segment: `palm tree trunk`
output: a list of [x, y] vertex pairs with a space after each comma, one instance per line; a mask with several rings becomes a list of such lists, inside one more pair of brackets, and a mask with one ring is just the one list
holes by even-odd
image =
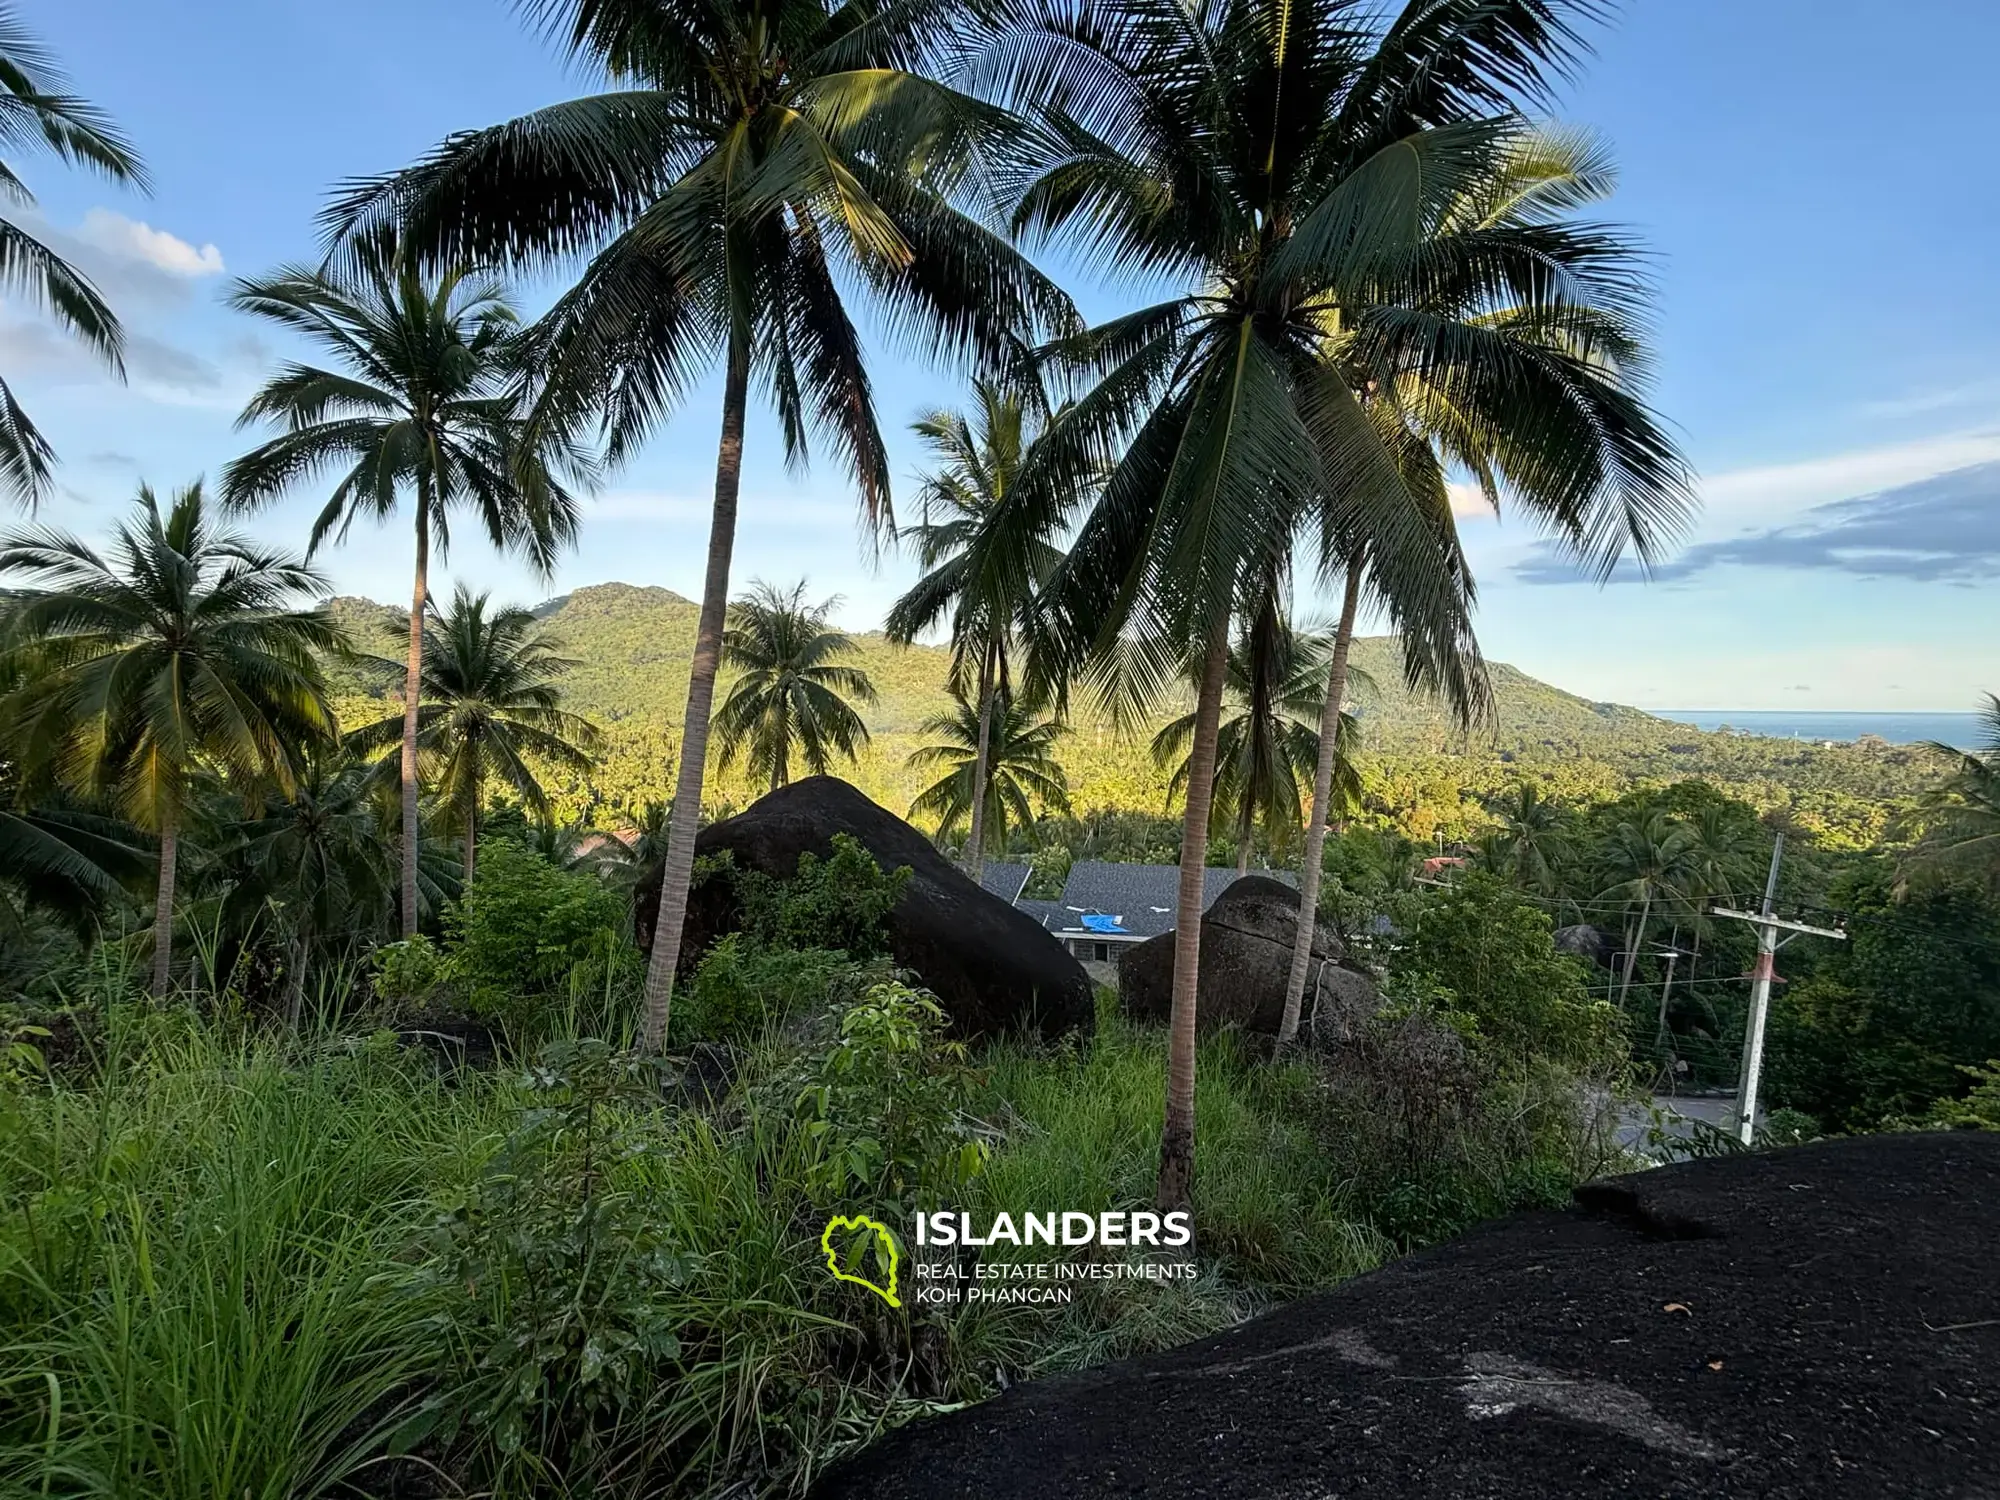
[[1239, 879], [1244, 878], [1248, 872], [1251, 849], [1251, 838], [1248, 832], [1239, 831], [1235, 872]]
[[748, 330], [739, 325], [731, 328], [710, 538], [685, 715], [682, 747], [645, 994], [643, 1045], [649, 1052], [664, 1050], [693, 866], [714, 687], [720, 664], [739, 493], [750, 359]]
[[1651, 892], [1649, 887], [1643, 896], [1641, 910], [1635, 935], [1626, 959], [1619, 995], [1620, 1008], [1624, 1007], [1644, 940], [1650, 913]]
[[427, 604], [430, 488], [427, 478], [420, 477], [418, 484], [415, 569], [408, 641], [401, 755], [401, 803], [400, 894], [402, 938], [408, 939], [417, 935], [418, 917], [417, 874], [419, 837], [417, 743], [424, 623]]
[[1205, 862], [1213, 790], [1219, 722], [1228, 653], [1228, 631], [1226, 617], [1209, 641], [1200, 680], [1190, 758], [1181, 848], [1175, 934], [1168, 1065], [1157, 1199], [1162, 1211], [1187, 1210], [1191, 1203], [1194, 1163], [1196, 1029], [1201, 926], [1204, 909]]
[[154, 924], [154, 949], [149, 991], [155, 999], [164, 998], [169, 990], [172, 956], [172, 934], [178, 837], [177, 820], [171, 815], [163, 821], [160, 833], [159, 863]]
[[1300, 882], [1300, 901], [1295, 941], [1277, 1042], [1282, 1047], [1295, 1040], [1301, 1018], [1303, 994], [1310, 965], [1316, 925], [1316, 912], [1337, 751], [1337, 742], [1351, 646], [1357, 618], [1361, 584], [1360, 559], [1349, 559], [1341, 616], [1338, 623], [1322, 714], [1311, 809], [1305, 833]]
[[976, 883], [983, 878], [985, 819], [988, 781], [990, 776], [991, 726], [994, 692], [994, 643], [989, 639], [982, 655], [978, 705], [978, 730], [971, 792], [972, 796], [966, 862], [971, 879]]
[[478, 808], [476, 797], [465, 810], [465, 825], [463, 859], [463, 877], [469, 887], [475, 873], [478, 823]]

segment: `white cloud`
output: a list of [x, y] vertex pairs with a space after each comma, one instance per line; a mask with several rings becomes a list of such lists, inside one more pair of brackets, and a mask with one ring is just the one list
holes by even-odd
[[1938, 436], [1798, 462], [1738, 469], [1703, 478], [1698, 485], [1709, 522], [1724, 520], [1739, 523], [1772, 521], [1829, 502], [1898, 487], [1954, 470], [2000, 459], [2000, 431], [1978, 430]]
[[192, 279], [221, 274], [226, 268], [221, 252], [213, 242], [196, 247], [169, 232], [103, 208], [89, 209], [76, 234], [87, 243], [118, 258], [143, 262], [174, 276]]

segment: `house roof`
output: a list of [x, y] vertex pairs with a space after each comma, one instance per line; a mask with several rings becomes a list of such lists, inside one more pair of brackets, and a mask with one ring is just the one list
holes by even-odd
[[1011, 904], [1017, 904], [1031, 873], [1031, 867], [1025, 863], [994, 861], [984, 863], [980, 884], [988, 892]]
[[[1146, 939], [1174, 929], [1180, 871], [1176, 865], [1078, 861], [1071, 868], [1062, 898], [1047, 926], [1074, 931], [1088, 930], [1085, 916], [1106, 915], [1116, 917], [1122, 932]], [[1204, 869], [1204, 911], [1238, 878], [1232, 868], [1212, 867]], [[1297, 877], [1289, 872], [1256, 872], [1295, 886]]]
[[1047, 929], [1054, 930], [1063, 927], [1069, 915], [1060, 901], [1020, 898], [1013, 903], [1017, 909]]

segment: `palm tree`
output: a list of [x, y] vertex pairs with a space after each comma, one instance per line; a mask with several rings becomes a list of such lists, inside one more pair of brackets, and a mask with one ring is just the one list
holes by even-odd
[[401, 751], [401, 911], [403, 936], [415, 935], [419, 906], [418, 724], [431, 548], [446, 556], [453, 509], [471, 508], [497, 550], [518, 549], [545, 575], [576, 532], [576, 505], [567, 485], [592, 473], [587, 455], [525, 423], [522, 340], [516, 315], [496, 282], [474, 279], [467, 265], [456, 265], [429, 279], [389, 236], [377, 234], [358, 247], [351, 270], [287, 268], [264, 280], [238, 282], [230, 304], [291, 329], [330, 352], [336, 368], [288, 364], [249, 401], [238, 426], [271, 420], [287, 431], [229, 465], [224, 475], [223, 500], [239, 509], [259, 506], [318, 473], [336, 470], [339, 482], [313, 524], [309, 555], [332, 533], [343, 539], [357, 517], [387, 520], [406, 492], [415, 500], [415, 566], [405, 671]]
[[[21, 23], [16, 5], [0, 3], [0, 152], [46, 151], [69, 164], [96, 170], [112, 181], [148, 189], [146, 171], [132, 147], [98, 109], [68, 91], [68, 81], [51, 57]], [[123, 333], [118, 320], [89, 280], [22, 226], [0, 213], [0, 290], [40, 308], [123, 377]], [[4, 382], [0, 380], [0, 485], [31, 510], [44, 498], [52, 481], [53, 451]], [[0, 199], [19, 207], [32, 207], [35, 198], [9, 165], [0, 162]]]
[[[1609, 195], [1614, 177], [1606, 156], [1588, 138], [1569, 132], [1515, 130], [1499, 135], [1487, 160], [1441, 194], [1424, 243], [1405, 271], [1339, 300], [1341, 327], [1327, 351], [1368, 407], [1414, 490], [1422, 491], [1448, 534], [1444, 557], [1472, 593], [1444, 481], [1448, 465], [1470, 473], [1496, 514], [1507, 497], [1601, 577], [1630, 549], [1645, 566], [1685, 525], [1695, 506], [1685, 463], [1639, 394], [1646, 361], [1639, 320], [1643, 287], [1633, 252], [1620, 238], [1567, 216]], [[1325, 820], [1314, 805], [1301, 884], [1309, 891], [1293, 957], [1281, 1038], [1293, 1036], [1306, 980]], [[1346, 546], [1346, 585], [1332, 676], [1343, 676], [1360, 602], [1361, 575], [1373, 571], [1372, 541], [1350, 533]], [[1446, 665], [1434, 660], [1412, 672], [1413, 681]], [[1329, 712], [1340, 696], [1329, 681]]]
[[[549, 821], [549, 806], [536, 763], [587, 772], [601, 735], [592, 723], [561, 708], [560, 678], [576, 663], [557, 654], [532, 611], [518, 607], [489, 608], [489, 594], [472, 594], [460, 583], [449, 608], [439, 614], [425, 637], [416, 745], [425, 778], [460, 823], [463, 840], [463, 876], [468, 883], [474, 875], [482, 791], [490, 779], [510, 789], [539, 820]], [[402, 714], [351, 731], [347, 743], [364, 754], [402, 745], [406, 719]]]
[[1569, 855], [1571, 840], [1563, 810], [1547, 800], [1534, 783], [1521, 782], [1496, 811], [1501, 823], [1492, 840], [1494, 869], [1511, 877], [1524, 890], [1552, 896], [1557, 890], [1556, 869]]
[[889, 471], [862, 348], [843, 293], [865, 289], [887, 315], [886, 326], [925, 351], [1005, 359], [1025, 332], [1069, 324], [1068, 301], [1004, 240], [953, 206], [981, 189], [980, 173], [1018, 134], [1017, 121], [920, 73], [926, 51], [951, 45], [949, 0], [704, 0], [669, 8], [650, 0], [536, 0], [533, 9], [575, 57], [601, 67], [619, 87], [452, 138], [408, 171], [357, 185], [330, 210], [329, 227], [340, 237], [395, 219], [429, 257], [544, 264], [592, 253], [582, 278], [544, 320], [545, 415], [554, 424], [601, 414], [614, 460], [630, 453], [719, 359], [724, 375], [713, 515], [669, 840], [647, 983], [644, 1044], [664, 1045], [693, 861], [716, 676], [720, 668], [751, 378], [761, 376], [777, 407], [788, 455], [802, 461], [815, 428], [851, 471], [870, 524], [890, 524]]
[[1657, 809], [1638, 818], [1622, 820], [1612, 830], [1598, 856], [1606, 884], [1598, 899], [1622, 903], [1626, 912], [1627, 946], [1619, 990], [1620, 1006], [1625, 1003], [1655, 906], [1687, 908], [1696, 876], [1696, 833], [1688, 825]]
[[1922, 833], [1904, 860], [1903, 874], [1971, 874], [2000, 885], [2000, 695], [1989, 694], [1980, 715], [1984, 740], [1978, 751], [1970, 753], [1933, 741], [1926, 748], [1949, 759], [1950, 773], [1921, 799], [1917, 814]]
[[910, 769], [944, 769], [944, 774], [915, 797], [909, 815], [937, 818], [940, 839], [948, 839], [960, 827], [974, 824], [974, 797], [983, 794], [985, 805], [977, 822], [1004, 851], [1010, 828], [1030, 827], [1039, 813], [1067, 815], [1071, 811], [1067, 775], [1053, 753], [1066, 728], [1032, 699], [996, 689], [984, 712], [955, 693], [951, 710], [927, 717], [919, 726], [919, 734], [934, 738], [905, 759]]
[[272, 788], [246, 812], [226, 819], [217, 831], [215, 861], [230, 886], [224, 900], [223, 923], [242, 932], [264, 913], [275, 915], [288, 951], [287, 1022], [295, 1028], [299, 1022], [307, 971], [341, 942], [368, 941], [395, 920], [395, 854], [376, 811], [372, 770], [338, 745], [306, 753], [289, 788]]
[[941, 410], [912, 424], [938, 463], [920, 491], [921, 521], [901, 534], [915, 545], [925, 573], [892, 608], [885, 627], [889, 639], [908, 645], [949, 612], [952, 693], [972, 702], [979, 727], [966, 801], [971, 811], [964, 861], [975, 882], [983, 873], [987, 813], [996, 803], [987, 797], [994, 712], [998, 697], [1012, 692], [1011, 662], [1016, 617], [1061, 561], [1061, 551], [1041, 535], [1018, 536], [996, 522], [1028, 451], [1031, 428], [1023, 395], [988, 379], [975, 382], [972, 414]]
[[[1260, 824], [1273, 845], [1295, 834], [1304, 821], [1303, 793], [1315, 770], [1330, 640], [1293, 631], [1272, 596], [1238, 637], [1229, 655], [1224, 688], [1225, 705], [1217, 734], [1217, 760], [1210, 834], [1235, 838], [1238, 876], [1247, 872], [1253, 834]], [[1170, 769], [1169, 803], [1186, 792], [1194, 714], [1189, 713], [1169, 722], [1154, 737], [1151, 748], [1156, 764]], [[1333, 797], [1349, 809], [1359, 803], [1361, 781], [1350, 757], [1338, 755]], [[1353, 714], [1341, 715], [1341, 738], [1351, 744], [1357, 729]]]
[[0, 539], [0, 577], [23, 576], [39, 586], [20, 591], [8, 622], [8, 651], [24, 664], [16, 687], [0, 704], [29, 772], [46, 768], [82, 795], [101, 798], [159, 840], [152, 991], [163, 995], [169, 983], [177, 846], [192, 786], [212, 766], [245, 794], [268, 786], [293, 787], [298, 756], [335, 735], [318, 655], [345, 649], [342, 634], [323, 610], [296, 607], [330, 592], [323, 578], [303, 562], [210, 527], [199, 482], [182, 490], [164, 518], [152, 490], [141, 487], [135, 520], [119, 527], [109, 561], [74, 536], [43, 527]]
[[870, 733], [848, 699], [873, 704], [878, 695], [864, 670], [837, 662], [857, 649], [849, 636], [828, 626], [829, 617], [841, 601], [837, 595], [811, 605], [806, 600], [807, 581], [802, 579], [789, 590], [754, 580], [748, 595], [732, 604], [723, 643], [726, 663], [741, 672], [714, 719], [720, 742], [719, 769], [727, 769], [742, 753], [750, 773], [774, 791], [789, 782], [795, 745], [812, 774], [827, 774], [837, 759], [855, 760]]
[[[1003, 100], [1048, 99], [1048, 156], [1026, 172], [1014, 223], [1035, 235], [1076, 228], [1085, 256], [1194, 288], [1052, 346], [1044, 361], [1096, 383], [1043, 433], [1031, 471], [1016, 488], [1025, 527], [1085, 473], [1110, 469], [1098, 501], [1049, 592], [1062, 665], [1144, 695], [1199, 662], [1182, 851], [1160, 1201], [1184, 1207], [1192, 1175], [1194, 1029], [1204, 848], [1232, 616], [1251, 611], [1305, 524], [1318, 529], [1323, 574], [1345, 570], [1357, 605], [1364, 580], [1402, 632], [1408, 671], [1476, 710], [1484, 681], [1469, 663], [1469, 581], [1449, 518], [1440, 464], [1422, 465], [1415, 437], [1456, 398], [1470, 449], [1504, 418], [1538, 413], [1549, 490], [1570, 481], [1557, 533], [1610, 550], [1585, 502], [1612, 487], [1644, 523], [1683, 476], [1648, 447], [1658, 430], [1621, 390], [1582, 381], [1607, 339], [1570, 310], [1586, 294], [1625, 292], [1624, 267], [1608, 278], [1554, 226], [1511, 237], [1495, 227], [1438, 251], [1446, 213], [1491, 179], [1524, 134], [1514, 106], [1543, 98], [1543, 80], [1574, 57], [1578, 38], [1562, 12], [1593, 8], [1541, 0], [1414, 0], [1387, 18], [1343, 0], [1237, 0], [1191, 11], [1177, 0], [1126, 0], [1110, 20], [1096, 7], [1050, 7], [1018, 0], [977, 67]], [[1557, 352], [1535, 361], [1487, 328], [1488, 303], [1499, 293], [1538, 308]], [[1339, 695], [1329, 691], [1315, 794], [1321, 835], [1336, 749]], [[1405, 394], [1386, 382], [1402, 371], [1431, 383]], [[1314, 868], [1298, 939], [1309, 952]], [[1576, 417], [1565, 425], [1543, 411], [1554, 400]]]

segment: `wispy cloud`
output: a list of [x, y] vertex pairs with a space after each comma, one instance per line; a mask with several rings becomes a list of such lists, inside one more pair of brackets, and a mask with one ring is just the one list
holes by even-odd
[[[1963, 467], [1884, 490], [1816, 505], [1790, 524], [1758, 528], [1735, 537], [1700, 543], [1654, 571], [1657, 581], [1682, 581], [1724, 566], [1832, 571], [1860, 577], [1968, 584], [2000, 577], [2000, 460]], [[1515, 567], [1515, 576], [1524, 582], [1547, 584], [1583, 581], [1574, 566], [1550, 548], [1543, 548]], [[1620, 569], [1619, 580], [1638, 577], [1636, 570]]]

